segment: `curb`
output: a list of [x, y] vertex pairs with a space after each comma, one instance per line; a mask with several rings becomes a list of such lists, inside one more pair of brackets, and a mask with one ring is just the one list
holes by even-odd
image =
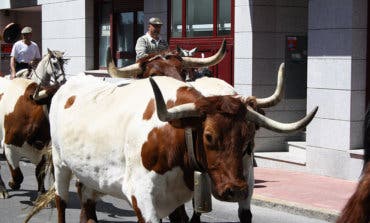
[[270, 198], [263, 196], [254, 194], [252, 198], [252, 204], [258, 206], [270, 208], [286, 212], [293, 214], [324, 220], [328, 222], [335, 222], [338, 217], [340, 213], [339, 211], [322, 208], [313, 207], [308, 205], [304, 205], [299, 203], [291, 202], [278, 199]]

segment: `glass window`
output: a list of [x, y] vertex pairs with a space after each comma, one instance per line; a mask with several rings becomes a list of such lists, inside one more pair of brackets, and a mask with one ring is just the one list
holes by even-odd
[[217, 19], [217, 35], [221, 36], [226, 35], [230, 35], [231, 31], [231, 1], [223, 0], [218, 0], [218, 12]]
[[171, 21], [171, 33], [172, 37], [181, 37], [182, 35], [182, 0], [172, 0], [171, 11], [172, 18]]
[[100, 17], [99, 30], [99, 67], [106, 67], [106, 49], [108, 48], [110, 39], [110, 19], [109, 15], [110, 13], [111, 3], [109, 2], [104, 2], [102, 6]]
[[[138, 11], [137, 14], [137, 24], [136, 35], [134, 36], [139, 37], [143, 35], [144, 35], [145, 32], [144, 27], [144, 12], [142, 11]], [[136, 44], [136, 39], [135, 42]]]
[[[124, 13], [120, 13], [118, 14], [117, 23], [117, 51], [124, 53], [131, 52], [134, 47], [134, 12], [126, 12]], [[117, 59], [117, 66], [119, 67], [123, 67], [131, 64], [136, 61], [130, 61], [132, 60], [128, 59], [122, 58], [124, 59]]]
[[186, 0], [186, 29], [187, 37], [209, 36], [213, 36], [213, 0]]

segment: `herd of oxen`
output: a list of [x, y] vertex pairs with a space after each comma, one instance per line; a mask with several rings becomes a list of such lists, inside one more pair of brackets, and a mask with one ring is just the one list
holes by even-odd
[[[127, 67], [116, 68], [108, 50], [107, 57], [108, 72], [113, 78], [109, 81], [87, 75], [65, 78], [63, 53], [58, 51], [48, 51], [35, 70], [20, 71], [15, 79], [0, 78], [0, 103], [1, 143], [12, 178], [7, 185], [14, 190], [19, 189], [24, 178], [19, 166], [20, 158], [26, 158], [36, 165], [37, 190], [39, 195], [34, 207], [25, 220], [26, 223], [39, 211], [51, 202], [55, 202], [59, 223], [64, 222], [71, 177], [75, 176], [78, 180], [77, 187], [81, 205], [80, 222], [97, 222], [95, 206], [100, 196], [109, 195], [126, 200], [135, 211], [139, 222], [161, 222], [162, 218], [169, 216], [171, 222], [189, 222], [189, 218], [185, 211], [184, 204], [193, 198], [195, 185], [194, 172], [206, 173], [209, 177], [211, 194], [220, 201], [239, 202], [238, 216], [241, 222], [253, 222], [250, 206], [254, 183], [253, 168], [253, 150], [256, 131], [261, 127], [275, 132], [286, 133], [300, 130], [310, 123], [317, 111], [317, 107], [302, 119], [292, 123], [281, 123], [265, 116], [263, 109], [274, 106], [281, 100], [284, 81], [284, 63], [279, 67], [275, 92], [270, 97], [262, 98], [239, 95], [232, 86], [217, 78], [205, 77], [186, 81], [189, 70], [213, 66], [222, 60], [226, 52], [225, 40], [216, 54], [205, 58], [184, 56], [177, 52], [168, 51], [148, 56]], [[368, 223], [370, 219], [370, 164], [364, 164], [364, 171], [356, 192], [346, 206], [338, 222], [345, 223]], [[46, 169], [50, 164], [55, 183], [46, 191], [44, 185]], [[8, 191], [0, 176], [0, 198], [8, 198]], [[194, 212], [190, 222], [196, 222], [200, 222], [200, 212]], [[370, 134], [366, 134], [367, 146], [370, 141]], [[368, 150], [364, 157], [368, 161], [370, 156]]]

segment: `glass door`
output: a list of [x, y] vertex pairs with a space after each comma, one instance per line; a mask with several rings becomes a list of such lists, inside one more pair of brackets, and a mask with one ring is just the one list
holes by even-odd
[[144, 0], [95, 0], [95, 31], [96, 35], [94, 41], [99, 44], [94, 53], [95, 57], [94, 61], [95, 67], [102, 69], [106, 69], [106, 52], [108, 47], [110, 47], [112, 55], [118, 67], [126, 66], [135, 63], [135, 47], [137, 38], [144, 34], [144, 15], [143, 11], [144, 5]]
[[142, 11], [135, 12], [127, 12], [117, 13], [116, 31], [117, 29], [116, 36], [116, 52], [117, 66], [120, 67], [126, 66], [135, 63], [135, 47], [136, 41], [139, 36], [143, 35], [144, 29], [144, 15]]

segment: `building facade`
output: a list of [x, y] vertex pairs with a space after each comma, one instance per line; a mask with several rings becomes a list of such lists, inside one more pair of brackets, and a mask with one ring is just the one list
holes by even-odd
[[[363, 148], [363, 124], [366, 107], [369, 97], [369, 36], [369, 6], [367, 0], [257, 0], [204, 0], [200, 1], [190, 0], [57, 0], [18, 1], [10, 0], [0, 2], [0, 28], [13, 21], [23, 26], [28, 25], [34, 27], [34, 39], [46, 54], [46, 48], [63, 50], [70, 59], [66, 71], [71, 76], [87, 70], [104, 69], [106, 48], [111, 45], [118, 66], [124, 66], [134, 62], [135, 54], [133, 50], [136, 39], [146, 31], [148, 19], [153, 16], [161, 18], [164, 23], [160, 36], [168, 41], [172, 50], [178, 45], [187, 49], [198, 47], [197, 57], [201, 54], [210, 55], [216, 51], [224, 38], [227, 43], [227, 55], [220, 64], [212, 68], [214, 75], [232, 84], [240, 94], [263, 97], [271, 94], [275, 86], [277, 69], [282, 61], [286, 64], [286, 86], [283, 100], [276, 107], [266, 110], [266, 115], [277, 120], [287, 122], [295, 120], [303, 116], [315, 106], [319, 106], [319, 110], [315, 118], [305, 131], [287, 135], [272, 133], [266, 130], [259, 130], [256, 140], [256, 157], [258, 166], [282, 168], [307, 172], [351, 180], [357, 180], [361, 172]], [[2, 60], [1, 72], [6, 73], [5, 55]]]

